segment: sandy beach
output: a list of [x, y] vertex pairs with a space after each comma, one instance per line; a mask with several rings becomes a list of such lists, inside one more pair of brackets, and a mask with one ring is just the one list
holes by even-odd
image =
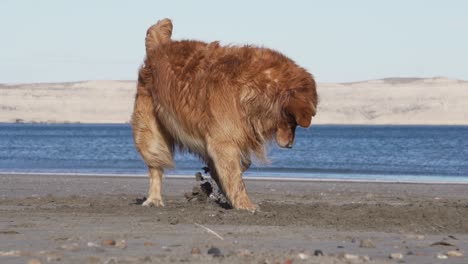
[[139, 204], [146, 194], [148, 181], [145, 177], [117, 177], [38, 175], [16, 175], [2, 174], [0, 180], [0, 263], [223, 263], [467, 263], [468, 235], [467, 184], [436, 184], [268, 181], [262, 180], [246, 180], [247, 189], [255, 203], [262, 209], [254, 214], [224, 208], [211, 201], [187, 200], [186, 195], [200, 184], [193, 179], [165, 178], [164, 185], [165, 208], [145, 208]]

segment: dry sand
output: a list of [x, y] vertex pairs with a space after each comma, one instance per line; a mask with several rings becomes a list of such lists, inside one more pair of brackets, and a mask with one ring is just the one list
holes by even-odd
[[[444, 78], [389, 78], [385, 79], [350, 83], [318, 83], [318, 90], [320, 101], [318, 114], [312, 123], [319, 124], [410, 124], [433, 125], [468, 125], [468, 108], [465, 104], [468, 100], [468, 82]], [[136, 85], [134, 81], [86, 81], [68, 83], [0, 85], [0, 122], [7, 122], [94, 123], [124, 123], [129, 122], [133, 106]]]
[[[253, 200], [260, 205], [261, 211], [254, 214], [223, 208], [212, 202], [187, 201], [183, 195], [197, 185], [194, 179], [164, 179], [165, 208], [145, 208], [137, 203], [145, 196], [148, 179], [140, 177], [112, 177], [33, 175], [0, 175], [0, 263], [23, 263], [35, 259], [43, 263], [280, 263], [468, 263], [466, 252], [468, 248], [468, 189], [466, 185], [435, 184], [265, 181], [261, 180], [246, 180], [247, 188]], [[450, 251], [465, 253], [460, 257], [450, 256], [444, 260], [437, 258], [437, 254], [445, 254]], [[220, 257], [207, 253], [213, 246], [220, 250]], [[391, 253], [402, 253], [402, 260], [388, 258]], [[321, 250], [325, 256], [314, 256], [315, 250]], [[219, 235], [222, 239], [207, 231], [206, 227]]]

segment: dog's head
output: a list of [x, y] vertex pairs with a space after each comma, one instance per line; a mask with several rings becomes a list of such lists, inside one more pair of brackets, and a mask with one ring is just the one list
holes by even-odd
[[285, 148], [292, 148], [295, 137], [295, 130], [298, 125], [301, 127], [306, 128], [310, 127], [312, 120], [316, 113], [317, 102], [318, 100], [316, 91], [315, 82], [304, 87], [287, 91], [288, 95], [282, 108], [281, 117], [277, 124], [276, 135], [276, 141], [279, 146]]

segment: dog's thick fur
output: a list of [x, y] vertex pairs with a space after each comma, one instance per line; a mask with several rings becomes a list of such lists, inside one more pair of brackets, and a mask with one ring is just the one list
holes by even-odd
[[164, 206], [161, 196], [161, 180], [164, 168], [173, 167], [173, 154], [176, 147], [196, 154], [208, 164], [212, 177], [223, 191], [234, 208], [253, 211], [256, 207], [248, 198], [242, 178], [242, 173], [250, 166], [252, 154], [265, 161], [264, 144], [274, 138], [280, 147], [292, 147], [296, 126], [309, 127], [312, 119], [316, 112], [317, 102], [316, 84], [311, 74], [283, 55], [270, 49], [248, 46], [220, 46], [218, 42], [207, 43], [189, 40], [177, 41], [171, 40], [172, 24], [169, 19], [163, 19], [148, 29], [146, 39], [147, 58], [139, 73], [137, 92], [132, 120], [132, 125], [135, 145], [149, 169], [150, 183], [149, 195], [143, 205]]

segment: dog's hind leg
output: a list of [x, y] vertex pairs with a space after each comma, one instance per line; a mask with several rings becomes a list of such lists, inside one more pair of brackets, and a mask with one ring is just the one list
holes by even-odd
[[173, 144], [171, 138], [165, 133], [156, 116], [155, 117], [152, 98], [149, 94], [145, 94], [144, 89], [140, 94], [140, 88], [135, 100], [134, 112], [132, 116], [132, 125], [134, 142], [137, 150], [148, 167], [150, 180], [150, 185], [147, 199], [143, 203], [144, 206], [164, 206], [161, 194], [161, 187], [164, 168], [168, 168], [173, 167]]

